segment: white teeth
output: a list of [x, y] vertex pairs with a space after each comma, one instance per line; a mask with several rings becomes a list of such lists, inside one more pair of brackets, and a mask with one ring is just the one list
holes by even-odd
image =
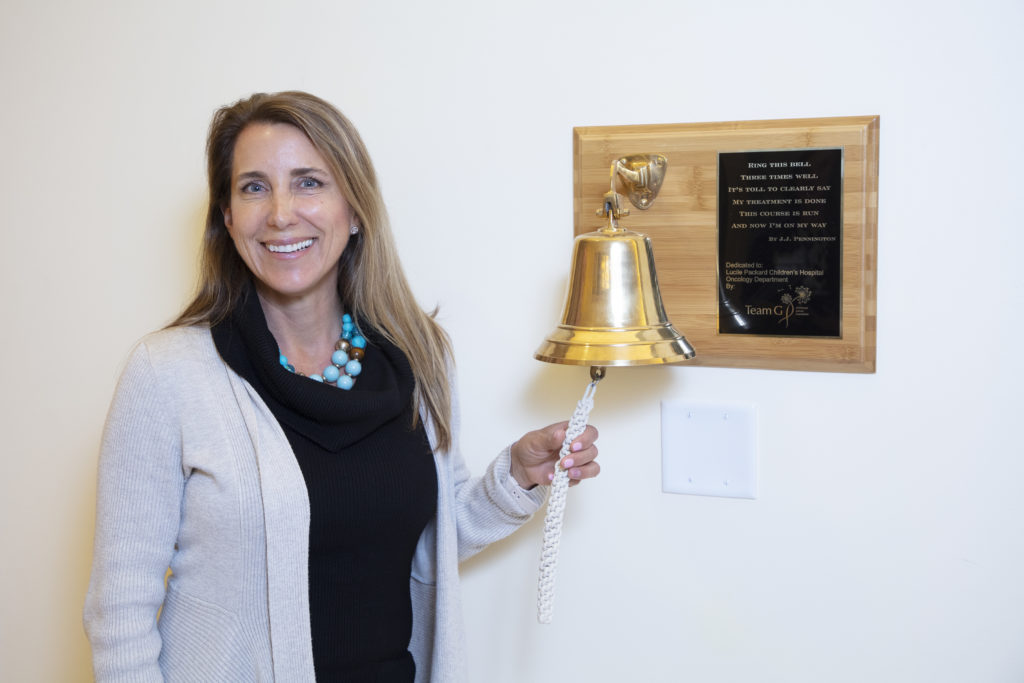
[[308, 239], [301, 242], [285, 245], [277, 245], [267, 244], [266, 246], [271, 252], [278, 253], [289, 253], [301, 250], [307, 248], [313, 244], [314, 239]]

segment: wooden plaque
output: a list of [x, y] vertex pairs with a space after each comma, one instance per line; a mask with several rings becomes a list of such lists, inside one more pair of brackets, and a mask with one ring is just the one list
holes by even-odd
[[614, 159], [633, 154], [662, 154], [668, 159], [668, 171], [658, 197], [647, 211], [632, 207], [620, 225], [651, 237], [661, 293], [668, 318], [696, 349], [697, 357], [688, 363], [706, 366], [873, 373], [875, 369], [877, 206], [879, 120], [878, 116], [661, 125], [574, 128], [574, 228], [577, 235], [595, 230], [604, 224], [596, 214], [609, 187], [609, 170]]

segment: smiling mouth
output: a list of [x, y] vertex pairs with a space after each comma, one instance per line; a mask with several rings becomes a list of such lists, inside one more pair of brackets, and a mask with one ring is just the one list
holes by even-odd
[[285, 245], [279, 245], [265, 244], [266, 248], [273, 253], [291, 253], [303, 250], [313, 245], [314, 239], [311, 238], [303, 241]]

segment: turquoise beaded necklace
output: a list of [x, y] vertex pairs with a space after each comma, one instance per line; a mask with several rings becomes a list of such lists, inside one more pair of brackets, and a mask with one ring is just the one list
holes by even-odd
[[[361, 362], [365, 354], [366, 340], [357, 328], [350, 314], [344, 314], [342, 320], [342, 331], [341, 336], [335, 345], [335, 349], [331, 357], [331, 364], [326, 366], [320, 374], [308, 375], [308, 378], [319, 382], [333, 385], [345, 390], [351, 389], [354, 385], [355, 379], [362, 371]], [[279, 352], [279, 363], [291, 372], [304, 377], [303, 373], [297, 371], [284, 354]]]

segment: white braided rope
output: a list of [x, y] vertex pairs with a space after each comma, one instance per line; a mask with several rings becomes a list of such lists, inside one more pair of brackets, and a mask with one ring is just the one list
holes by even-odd
[[572, 442], [584, 431], [593, 405], [593, 396], [596, 389], [597, 381], [591, 381], [579, 402], [569, 423], [555, 468], [555, 476], [551, 485], [544, 524], [544, 533], [539, 572], [538, 591], [538, 621], [543, 624], [550, 624], [552, 620], [556, 572], [558, 552], [569, 481], [568, 471], [561, 467], [561, 462], [569, 453]]

